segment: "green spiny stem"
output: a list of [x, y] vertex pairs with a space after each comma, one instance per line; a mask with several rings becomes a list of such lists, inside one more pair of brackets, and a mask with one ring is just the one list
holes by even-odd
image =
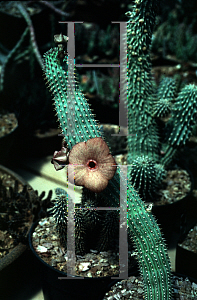
[[156, 117], [161, 118], [165, 117], [169, 115], [171, 111], [171, 103], [168, 99], [164, 98], [160, 99], [155, 103], [153, 110], [153, 115]]
[[[158, 163], [161, 158], [161, 162], [165, 167], [169, 164], [180, 148], [185, 145], [191, 133], [192, 128], [197, 116], [197, 105], [196, 107], [197, 88], [193, 85], [186, 86], [180, 93], [175, 103], [177, 88], [176, 84], [173, 79], [165, 78], [161, 81], [157, 91], [157, 96], [155, 93], [151, 72], [150, 49], [152, 35], [155, 22], [156, 11], [158, 0], [135, 0], [132, 11], [127, 13], [129, 19], [127, 28], [128, 54], [128, 123], [129, 130], [128, 145], [129, 152], [128, 159], [128, 165], [135, 164], [138, 157], [146, 156], [151, 159], [153, 164]], [[162, 159], [160, 156], [160, 149], [159, 130], [158, 125], [155, 120], [155, 117], [164, 117], [172, 110], [172, 118], [166, 128], [166, 136], [168, 139], [168, 146], [165, 150], [166, 154]], [[132, 183], [136, 182], [136, 176], [129, 174]], [[162, 178], [158, 178], [157, 187]], [[175, 102], [174, 108], [171, 106]], [[151, 189], [155, 189], [152, 185]], [[153, 181], [153, 178], [148, 182]]]
[[38, 48], [35, 36], [33, 25], [30, 17], [27, 11], [23, 5], [22, 2], [16, 2], [15, 4], [26, 21], [27, 22], [30, 33], [30, 38], [31, 42], [32, 50], [34, 53], [41, 68], [43, 67], [43, 63], [41, 55]]
[[175, 98], [177, 90], [177, 87], [176, 80], [175, 80], [171, 78], [164, 77], [160, 82], [160, 83], [157, 90], [157, 99], [153, 106], [153, 116], [159, 118], [168, 116], [170, 113], [172, 108], [172, 104]]
[[170, 101], [171, 102], [175, 99], [177, 91], [177, 85], [176, 80], [175, 80], [171, 78], [164, 77], [160, 82], [159, 86], [158, 87], [157, 95], [158, 99], [166, 99]]
[[170, 163], [173, 157], [177, 151], [175, 150], [179, 149], [186, 144], [192, 132], [192, 129], [195, 123], [197, 115], [197, 88], [194, 84], [190, 84], [185, 86], [181, 91], [178, 96], [175, 104], [172, 110], [172, 118], [171, 122], [172, 130], [170, 135], [168, 139], [168, 146], [166, 150], [166, 154], [161, 161], [162, 164], [167, 165]]
[[23, 43], [24, 39], [29, 31], [29, 30], [28, 26], [24, 31], [16, 45], [14, 47], [8, 54], [6, 58], [1, 67], [0, 85], [0, 91], [3, 91], [4, 80], [4, 76], [5, 68], [7, 64], [10, 59], [17, 51], [21, 45]]
[[[151, 68], [150, 55], [149, 51], [152, 37], [152, 34], [155, 22], [156, 10], [157, 1], [143, 0], [136, 0], [132, 10], [133, 11], [126, 14], [129, 18], [127, 27], [128, 61], [128, 126], [129, 132], [132, 136], [128, 138], [128, 143], [129, 153], [132, 153], [133, 158], [142, 154], [147, 155], [154, 160], [158, 160], [159, 146], [159, 140], [157, 126], [152, 116], [152, 111], [154, 90], [153, 81], [151, 73]], [[132, 158], [128, 163], [128, 164], [132, 164]]]
[[[130, 182], [127, 183], [127, 200], [128, 214], [127, 221], [128, 227], [132, 235], [132, 237], [136, 250], [141, 274], [143, 278], [145, 297], [146, 300], [170, 300], [172, 295], [171, 278], [171, 271], [170, 262], [166, 246], [154, 216], [146, 211], [146, 207], [143, 201], [142, 201]], [[119, 189], [120, 185], [119, 168], [118, 171], [109, 183], [107, 188], [101, 193], [104, 195], [114, 199], [114, 202], [118, 207], [120, 194]]]
[[[68, 76], [68, 73], [72, 74], [72, 69], [70, 73], [69, 72], [69, 67], [73, 64], [69, 64], [69, 59], [65, 58], [61, 63], [57, 56], [58, 54], [58, 47], [50, 50], [45, 54], [44, 58], [44, 62], [45, 66], [44, 71], [49, 84], [50, 92], [52, 92], [55, 98], [53, 98], [55, 107], [60, 125], [66, 141], [69, 148], [71, 148], [76, 144], [83, 141], [96, 137], [101, 137], [102, 134], [96, 121], [83, 94], [80, 90], [75, 80], [72, 76]], [[65, 72], [64, 65], [67, 69]]]
[[166, 247], [164, 242], [159, 228], [153, 216], [147, 213], [145, 209], [144, 204], [141, 200], [136, 192], [130, 184], [128, 187], [128, 217], [127, 221], [129, 230], [131, 230], [133, 239], [138, 255], [138, 260], [140, 268], [144, 283], [145, 299], [150, 300], [171, 299], [171, 276], [170, 263]]
[[[155, 172], [156, 166], [159, 161], [160, 149], [159, 128], [154, 116], [156, 99], [157, 101], [155, 84], [154, 84], [151, 72], [150, 49], [152, 34], [155, 22], [157, 6], [157, 0], [136, 0], [133, 6], [132, 12], [127, 13], [129, 20], [127, 24], [128, 63], [128, 95], [127, 99], [128, 103], [128, 131], [130, 135], [128, 138], [128, 153], [127, 162], [129, 166], [139, 165], [140, 160], [142, 163], [141, 167], [133, 171], [134, 167], [130, 167], [129, 179], [138, 191], [144, 191], [140, 195], [144, 197], [144, 201], [148, 196], [150, 200], [154, 194], [153, 192], [158, 188], [162, 181], [163, 177], [155, 176]], [[144, 169], [143, 161], [145, 161], [146, 167], [143, 173], [139, 170]]]
[[139, 157], [138, 157], [133, 161], [132, 165], [128, 167], [128, 171], [132, 180], [133, 185], [135, 189], [139, 192], [139, 194], [144, 200], [149, 199], [153, 199], [163, 180], [166, 174], [166, 172], [163, 167], [164, 166], [160, 165], [152, 162], [154, 161], [147, 156], [143, 156], [143, 155]]

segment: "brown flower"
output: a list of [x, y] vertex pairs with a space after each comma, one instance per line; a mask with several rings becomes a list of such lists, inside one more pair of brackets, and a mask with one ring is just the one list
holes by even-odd
[[100, 192], [104, 190], [107, 186], [109, 180], [113, 178], [117, 168], [116, 163], [113, 157], [109, 152], [109, 148], [104, 140], [101, 137], [89, 139], [87, 142], [81, 142], [75, 145], [72, 149], [69, 156], [69, 164], [74, 164], [74, 174], [71, 170], [68, 175], [68, 180], [71, 181], [74, 177], [75, 181], [75, 185], [84, 186], [90, 190], [94, 192]]
[[56, 171], [60, 170], [64, 168], [67, 163], [68, 165], [68, 158], [69, 150], [67, 148], [63, 147], [62, 147], [60, 151], [55, 151], [51, 163], [55, 165], [54, 166], [56, 170]]

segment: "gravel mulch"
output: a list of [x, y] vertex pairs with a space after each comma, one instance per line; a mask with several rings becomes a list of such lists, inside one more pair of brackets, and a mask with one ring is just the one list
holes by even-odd
[[197, 224], [195, 227], [191, 229], [185, 239], [182, 243], [179, 243], [179, 247], [180, 246], [185, 249], [191, 251], [195, 253], [197, 253]]
[[[146, 299], [144, 298], [143, 285], [142, 278], [140, 277], [130, 276], [128, 280], [123, 280], [113, 285], [112, 289], [107, 293], [103, 299], [104, 300], [114, 300], [118, 299], [122, 300], [131, 299], [135, 300]], [[182, 279], [184, 278], [180, 277], [174, 275], [172, 279], [173, 285], [173, 295], [172, 300], [197, 300], [197, 285], [195, 282], [191, 282], [188, 278]]]
[[[34, 249], [41, 259], [51, 266], [57, 269], [66, 273], [67, 271], [67, 250], [61, 246], [59, 237], [56, 231], [54, 219], [53, 217], [47, 217], [49, 218], [44, 218], [39, 222], [34, 231], [32, 237], [32, 243]], [[97, 277], [114, 276], [119, 273], [119, 259], [118, 246], [117, 249], [107, 251], [99, 252], [91, 248], [89, 253], [87, 253], [83, 256], [79, 255], [76, 255], [75, 274], [79, 276], [88, 277]], [[129, 269], [136, 265], [136, 261], [131, 255], [133, 251], [129, 251], [128, 263]]]
[[159, 198], [158, 196], [158, 201], [154, 202], [154, 205], [163, 205], [170, 204], [182, 199], [190, 192], [191, 186], [191, 182], [190, 177], [187, 171], [186, 170], [178, 169], [178, 168], [174, 170], [169, 170], [168, 169], [166, 178], [163, 181], [163, 186], [158, 192]]

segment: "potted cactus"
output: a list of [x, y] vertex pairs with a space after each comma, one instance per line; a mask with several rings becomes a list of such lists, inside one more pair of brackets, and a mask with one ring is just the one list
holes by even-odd
[[[84, 194], [88, 189], [93, 194], [93, 199], [104, 198], [108, 207], [120, 207], [120, 223], [125, 232], [126, 227], [132, 237], [142, 279], [145, 299], [171, 299], [172, 291], [170, 261], [167, 253], [167, 249], [158, 225], [150, 207], [141, 199], [153, 198], [165, 175], [165, 169], [168, 165], [179, 148], [185, 144], [189, 136], [196, 114], [196, 106], [197, 88], [193, 85], [186, 86], [179, 94], [171, 112], [172, 116], [165, 130], [167, 145], [163, 154], [161, 155], [159, 128], [157, 118], [165, 115], [171, 108], [171, 100], [175, 95], [175, 85], [169, 81], [162, 84], [158, 96], [152, 79], [149, 49], [156, 16], [158, 1], [154, 0], [135, 0], [132, 11], [127, 13], [129, 20], [127, 24], [128, 74], [128, 157], [127, 166], [117, 166], [105, 141], [101, 128], [95, 119], [84, 96], [76, 83], [73, 70], [74, 60], [68, 57], [65, 50], [67, 38], [61, 34], [55, 37], [58, 47], [50, 50], [44, 55], [44, 70], [50, 90], [53, 94], [55, 107], [64, 138], [64, 142], [61, 150], [54, 153], [53, 161], [55, 168], [59, 170], [68, 165], [67, 172], [69, 184], [82, 185]], [[57, 222], [57, 228], [67, 242], [69, 234], [65, 230], [68, 219], [70, 203], [70, 197], [64, 196], [61, 200], [55, 203], [54, 217]], [[65, 280], [62, 284], [69, 290], [69, 280]], [[77, 285], [79, 280], [73, 280], [72, 289]], [[88, 295], [82, 294], [80, 298], [86, 300]], [[76, 299], [72, 295], [70, 299]]]

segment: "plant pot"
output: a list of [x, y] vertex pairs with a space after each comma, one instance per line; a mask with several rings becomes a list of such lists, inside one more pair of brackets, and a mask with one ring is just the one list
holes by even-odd
[[0, 164], [6, 165], [10, 165], [13, 160], [12, 159], [13, 155], [10, 155], [12, 147], [13, 147], [15, 141], [16, 141], [18, 134], [18, 122], [16, 116], [12, 113], [3, 112], [5, 113], [1, 114], [0, 115], [0, 129], [1, 127], [0, 134]]
[[195, 226], [187, 232], [186, 233], [182, 239], [180, 239], [178, 244], [176, 248], [176, 271], [179, 272], [183, 273], [189, 276], [193, 277], [197, 279], [197, 224], [195, 224]]
[[[0, 287], [2, 299], [8, 300], [15, 299], [18, 293], [24, 290], [24, 286], [27, 286], [29, 278], [31, 278], [34, 267], [32, 263], [32, 258], [29, 254], [28, 248], [27, 237], [28, 233], [33, 221], [33, 216], [31, 208], [33, 202], [35, 198], [35, 192], [25, 180], [9, 169], [0, 165], [0, 177], [4, 184], [0, 186], [0, 252], [1, 256], [0, 261]], [[5, 188], [9, 191], [5, 197]], [[9, 220], [7, 223], [7, 217]], [[27, 292], [31, 293], [30, 290]]]
[[[35, 229], [39, 222], [33, 224], [31, 229], [29, 233], [29, 244], [34, 256], [38, 274], [39, 275], [45, 300], [54, 300], [56, 299], [61, 300], [65, 299], [70, 300], [76, 300], [80, 299], [84, 300], [89, 299], [101, 300], [103, 297], [109, 284], [114, 280], [109, 276], [101, 277], [97, 277], [91, 278], [84, 275], [84, 277], [76, 275], [68, 278], [66, 272], [56, 269], [44, 261], [38, 253], [38, 248], [35, 250], [32, 239], [32, 235], [35, 234]], [[41, 232], [41, 237], [45, 236], [44, 232]], [[136, 264], [132, 269], [136, 270]], [[47, 257], [48, 250], [45, 255]], [[115, 275], [111, 277], [115, 277], [119, 275]], [[50, 227], [46, 229], [50, 229]]]
[[[129, 274], [129, 278], [122, 281], [118, 280], [114, 280], [109, 286], [108, 291], [102, 300], [121, 299], [119, 300], [128, 299], [144, 299], [143, 286], [142, 278], [139, 276], [139, 272], [132, 273], [134, 274]], [[196, 285], [197, 281], [193, 278], [189, 278], [185, 275], [180, 274], [175, 272], [172, 272], [173, 291], [173, 295], [172, 300], [184, 300], [189, 299], [187, 300], [197, 299], [197, 292]]]
[[[0, 267], [4, 267], [0, 271], [0, 285], [1, 295], [2, 299], [6, 300], [15, 299], [34, 299], [34, 295], [41, 291], [41, 287], [40, 282], [36, 267], [34, 263], [34, 257], [32, 251], [29, 249], [27, 236], [25, 238], [18, 246], [14, 248], [12, 252], [1, 260], [0, 261]], [[51, 199], [52, 191], [49, 192], [47, 197], [45, 197], [45, 193], [43, 192], [38, 196], [38, 192], [33, 190], [28, 185], [28, 190], [30, 194], [29, 201], [32, 207], [32, 219], [38, 219], [39, 216], [44, 216], [48, 207], [49, 209], [49, 202]], [[32, 222], [28, 224], [28, 230], [30, 225], [31, 227]], [[17, 180], [19, 181], [20, 177], [17, 176]], [[25, 183], [24, 179], [22, 182]], [[27, 231], [26, 236], [29, 232]]]
[[[182, 237], [189, 228], [194, 225], [194, 219], [192, 219], [189, 212], [192, 206], [194, 208], [195, 200], [192, 196], [193, 186], [194, 188], [194, 182], [193, 177], [190, 171], [184, 166], [180, 166], [181, 170], [186, 170], [189, 175], [191, 186], [189, 191], [186, 196], [179, 200], [172, 203], [167, 204], [163, 205], [153, 205], [152, 210], [153, 215], [155, 216], [163, 234], [165, 239], [168, 246], [174, 247], [176, 242]], [[197, 213], [197, 207], [196, 210]]]
[[[39, 212], [43, 214], [50, 199], [51, 195], [50, 192], [46, 199], [43, 199], [44, 193], [39, 196], [26, 181], [14, 172], [5, 167], [0, 165], [0, 180], [4, 175], [4, 185], [13, 193], [9, 200], [9, 201], [18, 211], [17, 215], [24, 213], [24, 218], [25, 222], [19, 223], [20, 228], [17, 227], [16, 232], [17, 236], [15, 238], [15, 233], [9, 231], [10, 227], [9, 224], [7, 229], [9, 236], [11, 233], [12, 239], [18, 238], [17, 239], [18, 244], [9, 249], [9, 253], [5, 254], [2, 251], [2, 234], [7, 232], [4, 227], [2, 230], [2, 219], [5, 215], [2, 204], [2, 187], [0, 183], [0, 252], [1, 256], [0, 261], [0, 286], [1, 296], [3, 300], [18, 299], [28, 299], [32, 298], [33, 294], [39, 291], [40, 287], [40, 283], [36, 276], [36, 271], [33, 260], [33, 255], [28, 246], [28, 233], [32, 225], [34, 219], [38, 217]], [[9, 221], [13, 220], [12, 207], [9, 206]], [[13, 199], [16, 199], [15, 194], [21, 194], [17, 203], [13, 203]], [[4, 256], [2, 257], [2, 252]], [[18, 182], [18, 185], [15, 183]]]
[[34, 264], [33, 256], [32, 252], [28, 249], [27, 249], [10, 264], [0, 272], [0, 281], [1, 299], [5, 300], [9, 300], [14, 299], [12, 300], [29, 299], [38, 299], [34, 296], [41, 291], [41, 286], [37, 275], [37, 271]]
[[[22, 226], [24, 226], [21, 230], [21, 237], [20, 237], [14, 241], [15, 237], [14, 238], [14, 233], [9, 233], [9, 227], [5, 228], [6, 224], [6, 213], [1, 211], [1, 218], [0, 222], [1, 228], [1, 237], [6, 239], [6, 235], [3, 236], [4, 233], [5, 235], [7, 230], [9, 235], [13, 235], [9, 241], [10, 248], [2, 253], [1, 251], [0, 268], [1, 274], [5, 270], [7, 266], [14, 262], [27, 248], [27, 242], [26, 238], [29, 231], [31, 227], [33, 220], [33, 215], [31, 211], [31, 203], [35, 195], [33, 190], [29, 184], [22, 178], [12, 171], [7, 168], [0, 165], [0, 174], [4, 176], [5, 183], [2, 184], [10, 190], [10, 186], [12, 186], [13, 190], [16, 190], [16, 185], [13, 184], [18, 181], [17, 191], [13, 191], [22, 195], [24, 186], [26, 186], [26, 194], [28, 198], [23, 201], [28, 201], [30, 207], [27, 207], [26, 212], [24, 225], [22, 219]], [[25, 207], [25, 204], [22, 204], [22, 200], [18, 197], [15, 203], [13, 201], [14, 210], [18, 211], [16, 215], [23, 216], [23, 212], [20, 212], [23, 210], [22, 205]], [[12, 211], [12, 206], [9, 209], [9, 221], [14, 223], [13, 228], [11, 224], [12, 231], [17, 230], [17, 219], [14, 219]], [[1, 209], [7, 206], [1, 203]], [[1, 188], [1, 198], [3, 193]], [[14, 199], [12, 195], [10, 199]], [[20, 221], [18, 226], [21, 226]], [[19, 231], [16, 233], [20, 235]], [[1, 176], [1, 177], [3, 181], [3, 177]], [[1, 243], [3, 241], [1, 238]], [[16, 205], [20, 205], [20, 207]], [[6, 249], [8, 248], [3, 247]]]

